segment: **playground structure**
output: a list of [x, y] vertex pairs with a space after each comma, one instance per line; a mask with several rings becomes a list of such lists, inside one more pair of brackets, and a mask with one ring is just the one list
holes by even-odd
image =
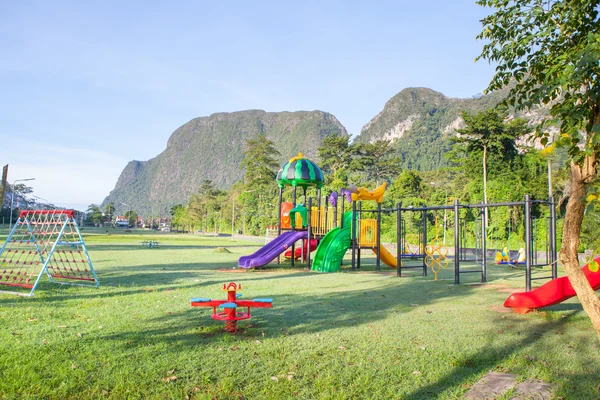
[[[427, 244], [426, 213], [444, 211], [453, 214], [454, 266], [454, 284], [460, 284], [461, 274], [479, 273], [481, 277], [481, 282], [487, 282], [488, 253], [487, 244], [488, 231], [485, 215], [503, 208], [512, 207], [522, 208], [524, 250], [521, 255], [516, 254], [514, 259], [525, 267], [525, 282], [526, 292], [531, 290], [532, 281], [544, 279], [555, 279], [557, 275], [556, 218], [555, 203], [552, 197], [548, 200], [532, 200], [527, 194], [523, 201], [480, 204], [462, 204], [456, 199], [453, 205], [436, 206], [408, 207], [397, 206], [398, 220], [406, 213], [423, 213], [423, 240]], [[535, 206], [538, 210], [543, 207], [548, 207], [548, 216], [544, 218], [546, 222], [546, 236], [544, 252], [544, 260], [539, 258], [537, 246], [539, 241], [537, 231], [543, 225], [536, 223], [541, 219], [533, 215], [532, 211]], [[551, 266], [551, 276], [533, 277], [533, 268]], [[468, 236], [471, 236], [471, 241], [475, 244], [474, 248], [467, 249]], [[474, 263], [476, 267], [461, 268], [461, 263]], [[401, 276], [403, 267], [398, 268], [398, 276]], [[400, 239], [404, 236], [404, 232], [399, 232]], [[508, 263], [515, 267], [516, 262]], [[397, 224], [402, 229], [402, 223]], [[427, 273], [424, 267], [424, 275]]]
[[[489, 215], [507, 215], [508, 244], [503, 242], [510, 267], [522, 266], [525, 271], [525, 287], [529, 292], [533, 280], [557, 278], [556, 220], [554, 199], [533, 201], [528, 195], [522, 201], [480, 204], [462, 204], [455, 200], [453, 205], [405, 207], [400, 202], [394, 207], [383, 208], [382, 204], [386, 189], [385, 183], [374, 189], [350, 187], [324, 197], [320, 193], [324, 180], [323, 174], [315, 163], [298, 154], [281, 168], [277, 176], [279, 188], [279, 220], [277, 226], [277, 237], [253, 254], [241, 257], [238, 262], [240, 268], [254, 268], [263, 266], [275, 261], [280, 264], [283, 256], [288, 256], [293, 267], [297, 260], [306, 261], [306, 267], [315, 271], [326, 272], [338, 272], [347, 251], [351, 250], [351, 270], [359, 269], [361, 265], [361, 249], [375, 252], [375, 270], [380, 271], [381, 262], [397, 270], [397, 277], [411, 269], [418, 269], [425, 277], [431, 269], [436, 280], [441, 270], [454, 264], [454, 284], [460, 284], [462, 274], [480, 274], [481, 283], [487, 281], [487, 269], [498, 248], [488, 250], [488, 241], [499, 243], [505, 233], [495, 225], [489, 230], [488, 221]], [[395, 254], [391, 252], [381, 243], [381, 220], [396, 216]], [[534, 276], [534, 267], [551, 266], [551, 276]], [[510, 243], [520, 238], [523, 248], [519, 253], [510, 251]], [[284, 186], [292, 186], [291, 201], [283, 201]], [[307, 189], [316, 188], [316, 199], [307, 196]], [[363, 207], [364, 201], [375, 202], [376, 208]], [[303, 202], [298, 202], [298, 186], [303, 190]], [[544, 252], [538, 251], [540, 240], [545, 242]], [[418, 265], [402, 262], [398, 260], [414, 260]], [[310, 252], [318, 242], [312, 261]], [[443, 226], [438, 214], [444, 212]], [[446, 244], [447, 233], [450, 238]], [[546, 206], [548, 211], [541, 211]]]
[[431, 268], [434, 273], [434, 280], [438, 280], [438, 273], [443, 269], [447, 267], [449, 263], [448, 258], [445, 257], [448, 255], [448, 250], [445, 244], [440, 243], [439, 236], [439, 230], [438, 219], [436, 215], [435, 222], [435, 237], [431, 243], [426, 245], [425, 251], [426, 255], [424, 261], [427, 266]]
[[522, 248], [519, 249], [518, 254], [518, 258], [514, 260], [510, 260], [510, 254], [507, 246], [501, 251], [496, 252], [495, 260], [497, 264], [502, 265], [509, 265], [513, 267], [517, 267], [521, 264], [525, 262], [525, 250]]
[[[381, 243], [381, 221], [382, 213], [386, 213], [390, 211], [382, 209], [382, 203], [387, 184], [385, 182], [371, 192], [364, 188], [350, 189], [352, 193], [352, 219], [351, 223], [352, 265], [352, 269], [360, 268], [361, 249], [367, 249], [373, 251], [376, 255], [376, 268], [379, 272], [381, 261], [393, 268], [398, 268], [400, 263], [401, 256], [394, 257]], [[374, 200], [377, 205], [377, 209], [371, 210], [362, 209], [362, 200]], [[361, 216], [367, 213], [371, 218], [365, 218]], [[374, 213], [376, 218], [372, 217]]]
[[[237, 292], [242, 289], [242, 285], [231, 282], [228, 284], [223, 284], [223, 291], [227, 292], [227, 300], [213, 300], [209, 298], [192, 298], [190, 301], [192, 307], [213, 307], [213, 313], [210, 318], [225, 322], [225, 331], [235, 334], [237, 331], [237, 321], [243, 320], [251, 318], [251, 307], [260, 308], [272, 308], [272, 298], [265, 298], [249, 300], [237, 300], [243, 295]], [[246, 311], [238, 311], [238, 308], [246, 308]], [[217, 311], [221, 309], [224, 311]]]
[[[299, 260], [301, 259], [305, 261], [307, 256], [309, 252], [314, 252], [317, 248], [318, 244], [318, 240], [314, 239], [309, 240], [311, 241], [305, 240], [302, 248], [295, 248], [295, 260]], [[284, 257], [287, 259], [291, 258], [292, 253], [291, 249], [285, 252]]]
[[[515, 293], [509, 296], [503, 306], [511, 308], [517, 313], [524, 314], [536, 309], [553, 305], [564, 301], [576, 295], [576, 293], [572, 286], [568, 277], [564, 276], [552, 280], [533, 290], [519, 293]], [[595, 290], [600, 290], [600, 273], [589, 271], [589, 264], [583, 267], [583, 271], [591, 287]], [[595, 259], [596, 262], [600, 262], [600, 257]]]
[[73, 210], [26, 210], [21, 212], [5, 243], [0, 250], [0, 285], [21, 289], [26, 289], [30, 291], [0, 291], [4, 293], [32, 296], [39, 284], [43, 275], [47, 275], [51, 283], [87, 286], [100, 286], [90, 257], [76, 221]]

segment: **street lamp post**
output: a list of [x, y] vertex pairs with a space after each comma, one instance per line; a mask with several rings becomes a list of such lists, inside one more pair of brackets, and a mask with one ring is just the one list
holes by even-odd
[[232, 201], [232, 211], [231, 230], [231, 239], [233, 242], [234, 238], [235, 222], [235, 199], [233, 196]]
[[9, 227], [9, 231], [12, 230], [12, 218], [14, 201], [15, 193], [15, 186], [17, 182], [19, 182], [35, 180], [35, 178], [27, 178], [25, 179], [18, 179], [14, 181], [13, 182], [11, 197], [10, 217]]
[[38, 196], [33, 195], [32, 197], [34, 197], [36, 199], [45, 201], [46, 203], [44, 208], [47, 208], [48, 206], [49, 201], [47, 200], [48, 199], [42, 198]]
[[217, 222], [216, 217], [214, 221], [215, 233], [216, 234], [220, 233], [221, 225], [221, 216], [222, 216], [220, 211], [218, 211], [214, 213], [219, 215], [219, 220], [218, 218], [219, 224], [217, 228]]

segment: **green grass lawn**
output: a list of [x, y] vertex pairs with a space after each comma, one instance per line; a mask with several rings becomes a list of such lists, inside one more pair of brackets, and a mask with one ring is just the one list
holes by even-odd
[[[21, 398], [79, 399], [83, 398], [232, 399], [317, 399], [358, 398], [458, 399], [489, 370], [518, 374], [519, 379], [539, 378], [555, 385], [557, 396], [569, 399], [600, 399], [600, 342], [576, 299], [527, 316], [498, 312], [510, 288], [524, 288], [524, 271], [490, 265], [487, 285], [477, 285], [477, 274], [463, 275], [461, 285], [454, 286], [452, 266], [440, 273], [440, 280], [419, 276], [396, 278], [395, 271], [383, 265], [380, 273], [374, 272], [374, 257], [364, 252], [362, 270], [352, 273], [347, 267], [339, 273], [321, 274], [286, 265], [245, 272], [235, 269], [237, 258], [259, 249], [259, 243], [189, 235], [85, 229], [85, 237], [102, 287], [94, 288], [52, 285], [45, 280], [32, 298], [0, 294], [0, 397], [4, 399]], [[244, 298], [273, 297], [274, 309], [256, 309], [251, 320], [240, 322], [237, 336], [224, 332], [223, 323], [210, 319], [211, 310], [189, 307], [191, 297], [225, 298], [221, 284], [232, 281], [242, 283]], [[149, 249], [140, 244], [151, 236], [161, 246]], [[226, 247], [231, 253], [215, 253], [216, 247]]]

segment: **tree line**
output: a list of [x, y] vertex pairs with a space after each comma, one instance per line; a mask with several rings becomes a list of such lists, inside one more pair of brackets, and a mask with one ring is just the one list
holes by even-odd
[[[445, 156], [450, 166], [435, 171], [419, 171], [401, 168], [401, 162], [397, 152], [397, 141], [377, 140], [370, 143], [355, 143], [349, 135], [326, 136], [318, 150], [319, 164], [325, 176], [322, 196], [352, 185], [373, 188], [387, 181], [389, 189], [384, 199], [384, 207], [393, 207], [399, 202], [406, 206], [450, 204], [455, 198], [462, 203], [496, 202], [523, 200], [526, 193], [537, 199], [547, 199], [548, 157], [535, 148], [519, 145], [518, 141], [532, 131], [525, 120], [510, 118], [507, 112], [497, 109], [462, 114], [466, 126], [458, 131], [452, 148]], [[278, 189], [275, 178], [279, 166], [276, 159], [279, 155], [273, 142], [263, 134], [246, 142], [243, 165], [245, 171], [243, 180], [238, 182], [227, 191], [216, 189], [211, 181], [204, 181], [198, 191], [192, 195], [187, 203], [174, 206], [171, 210], [173, 227], [181, 231], [227, 232], [262, 235], [266, 226], [277, 224]], [[564, 170], [552, 170], [555, 194], [560, 198], [564, 191]], [[508, 223], [509, 215], [503, 215], [489, 221], [489, 229], [502, 231]], [[382, 230], [391, 239], [395, 234], [395, 222], [391, 220], [384, 223]], [[293, 188], [284, 188], [283, 200], [291, 200]], [[313, 190], [308, 196], [316, 196]]]

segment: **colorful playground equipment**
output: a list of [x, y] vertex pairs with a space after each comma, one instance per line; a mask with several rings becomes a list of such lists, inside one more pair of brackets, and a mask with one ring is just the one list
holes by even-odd
[[402, 250], [401, 257], [404, 258], [417, 258], [422, 257], [425, 252], [424, 247], [422, 243], [419, 243], [418, 248], [416, 252], [411, 249], [410, 244], [405, 242], [403, 246], [402, 245]]
[[[454, 267], [454, 284], [460, 284], [462, 274], [479, 274], [483, 283], [487, 281], [488, 256], [487, 241], [488, 234], [486, 214], [495, 210], [518, 209], [523, 228], [522, 235], [525, 239], [525, 247], [511, 265], [523, 265], [525, 272], [525, 289], [530, 292], [533, 280], [550, 279], [557, 278], [556, 215], [555, 201], [552, 197], [548, 200], [533, 200], [527, 194], [523, 201], [505, 202], [501, 203], [461, 204], [456, 198], [453, 205], [410, 207], [404, 207], [400, 204], [396, 207], [399, 230], [403, 228], [402, 219], [405, 214], [421, 213], [423, 224], [422, 242], [427, 244], [427, 213], [446, 212], [454, 216], [450, 220], [449, 224], [453, 226], [453, 245], [454, 253], [449, 252], [449, 256], [453, 257]], [[540, 233], [535, 231], [541, 227], [540, 232], [546, 235], [545, 257], [539, 257], [538, 244]], [[551, 276], [533, 276], [534, 268], [549, 266], [551, 270]], [[467, 236], [476, 243], [475, 248], [467, 249]], [[399, 265], [397, 276], [401, 276], [402, 270], [409, 267]], [[540, 218], [542, 208], [546, 208], [546, 216]], [[403, 233], [399, 232], [398, 237], [403, 241]], [[543, 220], [546, 224], [537, 224]]]
[[[250, 300], [238, 300], [242, 295], [236, 291], [242, 290], [242, 285], [231, 282], [228, 284], [223, 284], [223, 291], [227, 292], [227, 300], [213, 300], [209, 298], [192, 298], [190, 301], [192, 307], [213, 307], [213, 312], [211, 318], [225, 322], [225, 331], [235, 334], [237, 331], [237, 321], [243, 320], [251, 318], [251, 307], [262, 308], [272, 308], [272, 298], [262, 298]], [[238, 308], [246, 308], [246, 311], [238, 311]], [[222, 309], [222, 311], [217, 310]]]
[[[279, 222], [277, 226], [277, 237], [251, 255], [239, 257], [238, 264], [239, 268], [254, 268], [261, 267], [274, 261], [280, 262], [282, 255], [290, 259], [293, 267], [295, 260], [304, 260], [313, 270], [325, 272], [339, 271], [343, 257], [354, 241], [364, 248], [370, 248], [378, 255], [378, 259], [393, 267], [397, 266], [396, 258], [379, 243], [380, 217], [360, 219], [356, 232], [360, 232], [359, 238], [351, 238], [352, 213], [342, 213], [345, 209], [345, 201], [375, 200], [379, 205], [383, 199], [387, 184], [385, 183], [373, 190], [353, 187], [341, 191], [341, 195], [332, 193], [322, 202], [320, 191], [324, 181], [322, 172], [317, 165], [299, 153], [281, 168], [276, 177], [280, 191]], [[293, 186], [292, 201], [283, 201], [283, 186]], [[317, 203], [313, 205], [313, 198], [308, 198], [306, 193], [308, 188], [317, 188]], [[302, 188], [304, 196], [303, 203], [297, 203], [297, 188]], [[310, 259], [312, 250], [316, 251], [312, 264]], [[338, 214], [343, 215], [338, 224]], [[297, 242], [301, 242], [297, 249]], [[338, 209], [343, 211], [338, 213]]]
[[435, 221], [435, 237], [432, 242], [428, 244], [425, 248], [426, 257], [424, 261], [427, 266], [431, 268], [434, 274], [434, 280], [438, 281], [438, 273], [449, 265], [449, 261], [446, 257], [448, 253], [448, 249], [444, 244], [440, 243], [439, 236], [439, 229], [438, 218], [436, 214]]
[[[326, 225], [327, 218], [322, 222], [321, 214], [325, 213], [320, 203], [321, 199], [320, 190], [324, 182], [324, 176], [317, 164], [304, 157], [301, 153], [291, 159], [279, 169], [276, 179], [279, 187], [279, 208], [278, 237], [251, 255], [240, 257], [237, 265], [242, 268], [254, 268], [266, 265], [275, 260], [279, 263], [281, 255], [289, 250], [291, 264], [294, 265], [296, 259], [296, 242], [301, 241], [310, 243], [314, 240], [319, 240], [326, 229], [320, 225]], [[312, 187], [316, 187], [319, 202], [315, 211], [310, 198], [307, 202], [306, 190]], [[283, 190], [285, 186], [293, 186], [293, 197], [291, 202], [283, 202]], [[300, 258], [305, 259], [310, 265], [310, 251], [305, 252], [304, 248], [309, 249], [314, 246], [301, 245]], [[304, 204], [297, 203], [297, 187], [303, 188], [304, 196]], [[295, 257], [291, 257], [293, 253]]]
[[[276, 227], [277, 237], [253, 254], [241, 257], [237, 265], [242, 268], [256, 268], [275, 262], [280, 263], [284, 256], [289, 257], [292, 267], [297, 260], [306, 262], [306, 267], [319, 272], [335, 272], [340, 270], [342, 261], [349, 249], [352, 255], [351, 270], [360, 269], [362, 248], [376, 253], [376, 270], [380, 270], [381, 262], [397, 269], [397, 275], [402, 277], [402, 272], [410, 268], [420, 269], [425, 277], [431, 267], [435, 280], [442, 269], [454, 263], [454, 282], [459, 285], [461, 274], [480, 274], [481, 282], [485, 282], [489, 256], [486, 239], [490, 233], [487, 227], [488, 214], [498, 211], [499, 215], [508, 215], [512, 225], [519, 217], [523, 228], [519, 235], [526, 238], [524, 247], [512, 261], [508, 249], [498, 257], [501, 263], [524, 267], [526, 289], [531, 290], [532, 279], [557, 278], [556, 232], [555, 200], [533, 200], [528, 196], [522, 201], [480, 204], [462, 204], [456, 199], [452, 205], [407, 207], [399, 203], [394, 207], [382, 208], [386, 183], [372, 190], [352, 186], [321, 197], [324, 176], [318, 166], [300, 153], [282, 166], [277, 175], [279, 190], [279, 222]], [[396, 214], [396, 251], [393, 255], [381, 243], [381, 219]], [[532, 278], [533, 267], [552, 266], [552, 276]], [[546, 243], [546, 256], [538, 258], [538, 239]], [[292, 198], [284, 202], [282, 189], [286, 186], [292, 186]], [[363, 208], [364, 201], [375, 201], [376, 208]], [[435, 238], [427, 239], [435, 219]], [[438, 216], [442, 211], [444, 216], [443, 235]], [[316, 197], [307, 197], [307, 190], [316, 189]], [[452, 241], [447, 248], [445, 239], [448, 232]], [[503, 232], [495, 226], [495, 235]], [[299, 202], [298, 187], [303, 191]], [[492, 259], [497, 250], [490, 250]], [[316, 247], [313, 258], [310, 251]], [[545, 206], [549, 211], [541, 212]]]
[[[357, 228], [350, 231], [353, 233], [357, 231], [358, 235], [353, 234], [351, 239], [352, 245], [352, 269], [360, 268], [360, 249], [369, 249], [376, 254], [376, 269], [380, 271], [380, 266], [381, 260], [385, 264], [393, 268], [398, 268], [398, 258], [393, 256], [381, 243], [381, 217], [383, 212], [388, 212], [388, 210], [383, 210], [381, 206], [387, 185], [385, 181], [382, 185], [373, 190], [369, 190], [365, 188], [360, 188], [350, 187], [349, 190], [352, 194], [353, 206], [353, 211], [352, 227]], [[370, 210], [362, 209], [362, 201], [374, 200], [377, 204], [377, 210]], [[375, 215], [376, 218], [364, 218], [363, 214]]]
[[519, 265], [524, 263], [526, 257], [524, 248], [520, 248], [517, 257], [514, 261], [510, 259], [510, 252], [506, 246], [500, 253], [500, 251], [496, 252], [495, 259], [496, 263], [500, 265], [510, 265], [511, 267], [515, 267]]
[[[524, 314], [536, 309], [553, 305], [564, 301], [576, 295], [568, 277], [564, 276], [559, 278], [553, 279], [541, 286], [533, 290], [510, 295], [504, 303], [504, 307], [512, 308], [515, 313]], [[593, 272], [589, 270], [589, 264], [583, 267], [583, 271], [591, 287], [595, 290], [600, 290], [600, 272]], [[596, 262], [600, 262], [600, 257], [595, 259]]]
[[[301, 259], [306, 260], [308, 252], [314, 252], [317, 247], [319, 242], [315, 239], [311, 239], [309, 243], [308, 239], [304, 241], [303, 247], [295, 249], [295, 259], [297, 260]], [[292, 254], [291, 248], [284, 253], [284, 257], [287, 259], [291, 258]], [[310, 247], [308, 246], [310, 242]]]
[[290, 248], [294, 251], [293, 246], [297, 241], [305, 239], [309, 236], [307, 231], [289, 231], [284, 232], [272, 241], [268, 243], [251, 255], [239, 257], [238, 266], [241, 268], [250, 268], [261, 267], [268, 264], [275, 259], [282, 253]]
[[509, 263], [510, 259], [509, 252], [507, 247], [506, 247], [500, 252], [501, 251], [496, 252], [495, 259], [496, 263], [498, 264], [505, 263]]
[[341, 226], [333, 228], [323, 238], [319, 244], [312, 265], [312, 270], [322, 272], [334, 272], [339, 271], [343, 258], [351, 244], [351, 230], [352, 212], [348, 211], [344, 213]]
[[364, 200], [373, 200], [380, 204], [383, 200], [383, 196], [384, 196], [387, 184], [385, 181], [383, 184], [375, 189], [370, 191], [364, 187], [355, 189], [357, 190], [353, 192], [351, 196], [353, 201]]
[[0, 285], [28, 291], [0, 291], [4, 293], [32, 296], [40, 283], [42, 277], [46, 275], [52, 283], [99, 287], [99, 283], [90, 257], [75, 218], [75, 212], [71, 210], [23, 210], [20, 214], [4, 245], [0, 249]]
[[[312, 269], [321, 272], [335, 272], [340, 270], [342, 260], [348, 249], [352, 247], [352, 269], [360, 268], [360, 249], [370, 249], [377, 255], [376, 262], [379, 271], [381, 261], [393, 268], [397, 268], [398, 264], [397, 258], [392, 255], [380, 242], [381, 205], [387, 184], [385, 183], [371, 191], [365, 188], [350, 187], [342, 190], [342, 205], [345, 199], [352, 201], [353, 210], [345, 212], [340, 226], [333, 229], [324, 237], [317, 249]], [[364, 213], [370, 213], [377, 212], [376, 218], [362, 218], [362, 200], [375, 200], [378, 205], [378, 211], [372, 210], [364, 210]], [[358, 210], [356, 206], [358, 201]]]

